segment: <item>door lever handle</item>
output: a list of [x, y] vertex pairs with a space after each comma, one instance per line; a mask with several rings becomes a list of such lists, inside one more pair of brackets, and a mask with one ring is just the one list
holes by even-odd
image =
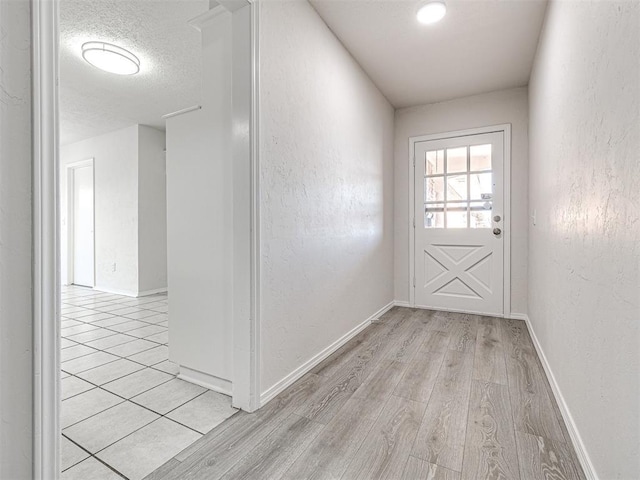
[[493, 234], [496, 236], [500, 235], [502, 232], [500, 228], [494, 228], [493, 230]]

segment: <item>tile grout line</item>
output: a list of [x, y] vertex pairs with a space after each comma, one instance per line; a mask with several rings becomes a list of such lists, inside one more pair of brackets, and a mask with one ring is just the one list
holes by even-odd
[[90, 458], [92, 458], [111, 470], [118, 475], [126, 480], [130, 479], [127, 477], [112, 466], [108, 464], [87, 450], [81, 445], [62, 433], [61, 432], [61, 436], [62, 436], [82, 450], [88, 454], [89, 456], [81, 461], [74, 464], [63, 470], [61, 473], [67, 471], [76, 466], [82, 463]]
[[[122, 477], [127, 478], [123, 474], [113, 467], [97, 457], [97, 454], [145, 427], [155, 422], [161, 418], [164, 418], [171, 422], [173, 422], [197, 434], [201, 438], [204, 434], [193, 428], [178, 421], [168, 417], [174, 411], [204, 395], [211, 390], [206, 389], [192, 398], [176, 406], [164, 414], [155, 411], [130, 399], [124, 397], [116, 393], [108, 391], [101, 386], [82, 378], [77, 375], [78, 374], [113, 363], [121, 359], [128, 360], [142, 366], [144, 368], [137, 371], [142, 371], [146, 368], [150, 368], [172, 376], [171, 378], [142, 392], [137, 393], [135, 396], [141, 395], [145, 393], [178, 378], [177, 375], [166, 372], [154, 367], [159, 364], [167, 361], [166, 359], [151, 365], [146, 365], [138, 361], [106, 351], [102, 348], [96, 348], [85, 343], [65, 337], [61, 337], [77, 344], [73, 346], [82, 345], [91, 348], [96, 351], [88, 354], [100, 352], [115, 356], [117, 359], [73, 374], [65, 371], [70, 377], [79, 379], [93, 386], [89, 391], [93, 390], [96, 388], [113, 395], [123, 400], [123, 402], [96, 413], [76, 423], [69, 425], [64, 428], [69, 428], [91, 418], [119, 405], [128, 402], [153, 413], [157, 418], [110, 444], [93, 454], [72, 440], [61, 432], [68, 440], [77, 445], [84, 451], [88, 453], [90, 456], [106, 466]], [[97, 312], [94, 314], [90, 314], [83, 317], [75, 318], [71, 318], [69, 319], [87, 325], [93, 325], [93, 323], [80, 320], [83, 318], [102, 313], [110, 315], [107, 319], [120, 317], [124, 321], [113, 325], [117, 325], [131, 321], [136, 321], [144, 323], [148, 326], [153, 325], [159, 326], [160, 325], [144, 321], [144, 319], [133, 319], [120, 315], [112, 314], [108, 312], [102, 312], [81, 306], [76, 306], [87, 310]], [[108, 348], [114, 348], [120, 345], [124, 345], [132, 342], [136, 340], [146, 340], [157, 345], [132, 354], [130, 355], [133, 356], [148, 351], [159, 346], [167, 346], [167, 344], [163, 344], [153, 340], [147, 340], [148, 337], [136, 337], [129, 335], [132, 339], [128, 342], [124, 342], [120, 344]], [[118, 332], [106, 327], [95, 325], [96, 329], [103, 329], [116, 333], [101, 338], [107, 338], [118, 334], [127, 335], [127, 332]], [[138, 372], [132, 372], [109, 381], [102, 385], [104, 385], [121, 379]], [[138, 310], [143, 310], [153, 312], [157, 315], [164, 315], [168, 317], [167, 312], [158, 312], [153, 310], [138, 308]], [[88, 391], [85, 391], [67, 398], [72, 398]], [[147, 328], [144, 326], [128, 330], [131, 331], [136, 330], [139, 328]], [[86, 356], [85, 354], [70, 360], [69, 361]], [[148, 336], [152, 336], [163, 332], [158, 332]], [[162, 326], [166, 331], [168, 327]], [[144, 318], [150, 317], [155, 315], [150, 315]], [[99, 339], [89, 341], [96, 341], [101, 339]], [[77, 464], [68, 467], [71, 468]], [[132, 306], [128, 308], [136, 308]], [[97, 322], [101, 320], [93, 320]], [[231, 416], [235, 415], [236, 411]], [[68, 319], [63, 315], [61, 316]]]

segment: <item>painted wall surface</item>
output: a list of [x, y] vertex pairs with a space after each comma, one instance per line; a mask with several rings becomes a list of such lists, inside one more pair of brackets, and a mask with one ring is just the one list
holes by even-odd
[[62, 146], [60, 152], [61, 231], [62, 277], [64, 284], [69, 276], [67, 269], [67, 236], [68, 214], [67, 200], [68, 164], [94, 158], [95, 234], [95, 284], [97, 289], [102, 289], [134, 295], [138, 293], [138, 126], [134, 125], [123, 129], [75, 143]]
[[68, 257], [68, 164], [94, 158], [95, 234], [95, 289], [136, 296], [140, 293], [166, 288], [166, 187], [164, 150], [165, 146], [165, 133], [144, 125], [134, 125], [124, 129], [75, 143], [61, 146], [60, 188], [61, 200], [61, 260], [62, 282], [68, 284], [71, 279]]
[[409, 137], [468, 129], [508, 123], [512, 124], [511, 181], [511, 312], [516, 313], [527, 313], [527, 243], [528, 215], [527, 202], [528, 140], [528, 101], [526, 88], [515, 88], [438, 103], [396, 110], [395, 119], [395, 193], [394, 213], [395, 243], [394, 260], [395, 300], [409, 302], [409, 202], [414, 200], [409, 198]]
[[202, 109], [167, 119], [167, 170], [169, 286], [171, 294], [170, 359], [183, 367], [208, 375], [210, 380], [229, 389], [232, 378], [233, 326], [233, 181], [231, 140], [232, 108], [231, 63], [231, 14], [225, 13], [215, 18], [202, 29], [204, 83]]
[[147, 292], [166, 289], [167, 285], [167, 237], [166, 180], [165, 133], [149, 126], [139, 125], [138, 130], [138, 274], [138, 292]]
[[33, 356], [32, 267], [32, 201], [31, 92], [31, 56], [30, 1], [0, 1], [0, 63], [3, 67], [0, 71], [0, 206], [0, 309], [0, 479], [29, 480], [33, 475], [32, 459], [33, 431], [32, 415], [33, 401]]
[[260, 82], [261, 282], [261, 391], [265, 392], [393, 300], [393, 108], [307, 2], [277, 1], [261, 3], [260, 30]]
[[536, 224], [529, 227], [529, 316], [534, 329], [598, 476], [602, 479], [640, 479], [640, 195], [640, 6], [637, 2], [553, 1], [549, 6], [530, 84], [530, 210], [536, 214]]

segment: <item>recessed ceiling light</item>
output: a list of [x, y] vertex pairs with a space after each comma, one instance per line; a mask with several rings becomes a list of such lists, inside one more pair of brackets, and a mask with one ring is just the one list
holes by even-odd
[[425, 24], [431, 24], [435, 23], [439, 21], [445, 16], [446, 12], [446, 6], [444, 1], [434, 0], [435, 1], [430, 1], [422, 5], [419, 9], [417, 13], [417, 18], [420, 23]]
[[97, 68], [112, 73], [120, 75], [132, 75], [138, 73], [140, 69], [140, 61], [134, 54], [118, 46], [103, 42], [95, 42], [91, 41], [82, 45], [82, 55], [85, 61]]

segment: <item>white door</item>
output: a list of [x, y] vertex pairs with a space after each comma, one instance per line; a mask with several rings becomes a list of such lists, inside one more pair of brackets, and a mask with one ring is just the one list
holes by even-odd
[[89, 165], [72, 169], [73, 193], [73, 205], [72, 209], [73, 215], [73, 284], [94, 287], [94, 213], [93, 166]]
[[415, 304], [420, 307], [496, 315], [503, 315], [503, 209], [504, 201], [503, 182], [504, 132], [496, 132], [415, 143], [415, 283]]

